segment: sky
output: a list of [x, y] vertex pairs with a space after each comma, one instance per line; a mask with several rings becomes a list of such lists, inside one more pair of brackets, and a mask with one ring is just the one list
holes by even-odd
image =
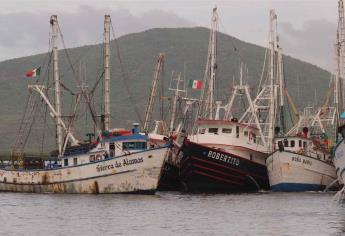
[[333, 72], [335, 67], [334, 48], [338, 15], [337, 8], [338, 0], [214, 0], [129, 0], [123, 1], [117, 0], [0, 0], [0, 61], [44, 52], [48, 51], [49, 29], [49, 16], [57, 13], [59, 22], [67, 47], [73, 47], [102, 42], [103, 20], [104, 14], [110, 14], [117, 36], [138, 32], [157, 27], [191, 27], [200, 26], [209, 27], [212, 9], [216, 4], [220, 18], [220, 31], [236, 37], [245, 41], [263, 46], [267, 46], [269, 9], [275, 9], [278, 16], [278, 32], [280, 36], [280, 42], [285, 54], [307, 61]]

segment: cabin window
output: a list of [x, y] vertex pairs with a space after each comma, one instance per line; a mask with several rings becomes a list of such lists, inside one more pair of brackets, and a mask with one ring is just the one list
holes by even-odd
[[232, 129], [228, 128], [223, 128], [222, 131], [222, 133], [232, 133]]
[[248, 131], [244, 131], [244, 136], [248, 136]]
[[77, 158], [73, 158], [73, 164], [75, 167], [78, 163], [78, 159]]
[[109, 149], [110, 157], [114, 157], [115, 155], [115, 145], [113, 142], [109, 144]]
[[236, 126], [236, 138], [239, 138], [239, 126]]
[[68, 159], [64, 159], [64, 166], [68, 166]]
[[136, 150], [147, 149], [147, 143], [145, 142], [123, 142], [123, 150]]
[[317, 154], [317, 158], [320, 159], [320, 154]]
[[307, 142], [305, 140], [303, 143], [303, 148], [306, 148], [307, 144]]
[[302, 147], [302, 140], [299, 140], [299, 147]]
[[284, 147], [289, 147], [289, 143], [287, 139], [285, 139], [284, 142]]
[[290, 147], [295, 147], [295, 140], [291, 140], [290, 143]]
[[199, 130], [199, 134], [205, 134], [205, 130], [207, 129], [204, 128], [200, 128]]
[[209, 128], [208, 131], [210, 133], [218, 134], [218, 128]]
[[283, 147], [283, 142], [282, 141], [278, 141], [277, 146], [278, 144], [278, 148], [281, 147]]

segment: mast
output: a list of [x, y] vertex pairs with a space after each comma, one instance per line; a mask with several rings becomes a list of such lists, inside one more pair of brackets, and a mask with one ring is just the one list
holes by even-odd
[[267, 147], [268, 151], [271, 151], [274, 134], [274, 129], [276, 121], [277, 110], [278, 90], [282, 87], [277, 84], [281, 81], [277, 79], [278, 66], [277, 63], [277, 45], [276, 41], [277, 39], [276, 34], [277, 16], [274, 10], [270, 10], [269, 23], [269, 43], [268, 47], [269, 53], [267, 75], [262, 87], [259, 91], [256, 97], [239, 120], [239, 122], [244, 123], [250, 125], [254, 124], [259, 129], [260, 137], [263, 145]]
[[269, 115], [268, 124], [269, 122], [268, 138], [269, 146], [271, 143], [272, 140], [273, 142], [274, 134], [275, 106], [275, 102], [276, 94], [274, 77], [275, 53], [276, 53], [275, 48], [275, 41], [276, 37], [275, 36], [274, 23], [276, 23], [277, 17], [276, 13], [272, 8], [270, 11], [270, 49], [270, 59], [269, 70], [270, 90], [270, 100], [269, 111]]
[[211, 22], [211, 29], [209, 39], [208, 55], [207, 60], [207, 64], [205, 70], [204, 79], [203, 79], [205, 86], [201, 94], [200, 99], [201, 104], [203, 104], [201, 112], [201, 118], [208, 119], [213, 119], [214, 108], [215, 104], [214, 99], [214, 94], [216, 77], [217, 69], [217, 60], [216, 62], [217, 54], [217, 42], [218, 22], [218, 18], [217, 7], [214, 7], [213, 10]]
[[218, 18], [217, 9], [216, 6], [213, 10], [212, 23], [212, 29], [211, 34], [212, 32], [211, 45], [211, 60], [210, 67], [211, 65], [210, 72], [210, 79], [209, 98], [209, 102], [208, 100], [209, 108], [209, 119], [213, 119], [214, 93], [216, 76], [217, 64], [216, 60], [217, 52], [217, 40], [218, 22]]
[[[170, 123], [170, 132], [172, 132], [174, 128], [174, 124], [176, 116], [176, 112], [177, 100], [178, 99], [180, 90], [179, 89], [179, 85], [181, 78], [181, 73], [178, 75], [176, 89], [174, 94], [172, 107], [172, 111]], [[168, 90], [173, 90], [171, 89], [170, 89]]]
[[277, 44], [278, 42], [277, 48], [278, 52], [277, 61], [278, 66], [279, 92], [279, 105], [280, 119], [281, 133], [285, 134], [285, 126], [284, 107], [284, 93], [285, 89], [284, 82], [284, 71], [283, 60], [282, 49], [279, 44], [278, 37], [277, 39]]
[[61, 113], [61, 95], [60, 86], [58, 58], [58, 32], [57, 17], [56, 15], [52, 15], [50, 21], [50, 22], [52, 29], [52, 44], [53, 48], [52, 52], [53, 56], [53, 73], [55, 89], [55, 104], [56, 116], [55, 114], [56, 126], [57, 145], [59, 156], [63, 155], [62, 154], [62, 147], [63, 143], [62, 136]]
[[154, 75], [151, 87], [150, 95], [149, 97], [147, 106], [145, 114], [144, 125], [144, 130], [145, 132], [148, 131], [150, 119], [151, 119], [152, 111], [153, 109], [154, 99], [156, 95], [157, 87], [158, 83], [162, 70], [164, 62], [164, 57], [165, 57], [164, 53], [160, 53], [157, 59]]
[[109, 47], [110, 41], [110, 22], [111, 20], [110, 15], [105, 15], [104, 20], [104, 54], [103, 52], [104, 58], [104, 130], [109, 130], [110, 128], [110, 68], [109, 64], [110, 52], [110, 45]]

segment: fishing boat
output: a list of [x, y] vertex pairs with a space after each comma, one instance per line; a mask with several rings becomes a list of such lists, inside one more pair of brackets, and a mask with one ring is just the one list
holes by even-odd
[[344, 106], [344, 95], [343, 90], [339, 89], [344, 85], [341, 83], [344, 72], [344, 63], [345, 47], [344, 43], [345, 37], [345, 26], [344, 7], [343, 0], [338, 0], [338, 12], [339, 16], [338, 20], [337, 37], [337, 41], [335, 46], [336, 50], [336, 72], [335, 76], [336, 80], [336, 84], [339, 92], [335, 95], [338, 102], [337, 105], [338, 112], [337, 115], [339, 115], [337, 122], [338, 130], [337, 143], [334, 149], [334, 157], [333, 161], [336, 169], [336, 173], [339, 181], [343, 186], [343, 188], [339, 191], [337, 195], [339, 200], [344, 200], [345, 196], [345, 185], [344, 187], [345, 180], [345, 125], [344, 121], [345, 117]]
[[12, 152], [13, 160], [11, 165], [0, 169], [0, 191], [46, 193], [150, 193], [154, 193], [157, 189], [162, 167], [168, 147], [151, 148], [148, 144], [148, 136], [139, 133], [139, 124], [134, 124], [132, 130], [118, 129], [110, 129], [110, 70], [109, 66], [110, 48], [110, 26], [111, 22], [109, 14], [105, 16], [104, 27], [104, 112], [101, 116], [103, 128], [96, 134], [97, 139], [86, 142], [79, 141], [73, 134], [72, 122], [68, 123], [62, 119], [60, 97], [61, 82], [59, 78], [58, 59], [58, 48], [59, 28], [56, 15], [52, 15], [50, 21], [52, 32], [52, 53], [54, 77], [55, 107], [48, 98], [45, 87], [39, 84], [28, 86], [31, 93], [37, 92], [50, 110], [51, 115], [56, 124], [57, 150], [51, 152], [51, 156], [57, 159], [54, 163], [45, 163], [40, 168], [24, 165], [25, 161], [23, 156], [25, 129], [26, 125], [22, 125]]
[[[271, 35], [270, 42], [270, 60], [267, 78], [260, 84], [257, 96], [252, 100], [249, 86], [243, 82], [243, 69], [241, 69], [240, 84], [235, 86], [227, 104], [222, 106], [220, 101], [214, 102], [214, 89], [217, 67], [216, 57], [217, 51], [217, 38], [218, 18], [217, 9], [213, 8], [213, 12], [207, 63], [203, 82], [205, 86], [201, 92], [200, 105], [195, 124], [194, 133], [185, 139], [179, 153], [180, 163], [180, 175], [181, 181], [186, 191], [199, 192], [237, 192], [256, 191], [269, 188], [269, 184], [265, 161], [272, 147], [273, 134], [275, 118], [276, 95], [277, 81], [273, 72], [275, 67], [273, 58], [275, 54], [274, 44], [275, 36], [272, 31], [276, 16], [274, 12], [270, 11], [270, 31]], [[247, 109], [238, 120], [233, 112], [236, 96], [242, 96], [247, 102]]]
[[[309, 130], [305, 125], [303, 130], [296, 128], [301, 131], [294, 135], [290, 133], [288, 135], [275, 138], [275, 150], [267, 159], [267, 167], [271, 189], [274, 191], [295, 192], [300, 191], [318, 191], [323, 190], [329, 186], [336, 190], [338, 186], [333, 183], [337, 181], [337, 177], [329, 147], [329, 140], [323, 132], [322, 135], [316, 135], [310, 134]], [[305, 116], [301, 116], [300, 119], [305, 119]], [[332, 109], [333, 116], [334, 118], [334, 109]], [[322, 120], [313, 118], [313, 120]], [[311, 124], [309, 127], [313, 127]]]
[[[266, 160], [267, 169], [270, 183], [270, 188], [274, 191], [314, 191], [323, 190], [337, 179], [331, 157], [331, 153], [329, 148], [330, 140], [327, 135], [334, 136], [334, 129], [336, 122], [336, 111], [335, 107], [328, 104], [333, 91], [336, 92], [336, 86], [330, 86], [329, 90], [326, 96], [325, 104], [315, 112], [313, 108], [306, 107], [303, 114], [298, 114], [291, 97], [285, 87], [285, 82], [281, 82], [278, 111], [279, 112], [277, 129], [275, 135], [273, 150]], [[298, 120], [294, 126], [287, 132], [285, 130], [285, 111], [284, 106], [285, 96], [289, 101]], [[281, 81], [284, 81], [284, 70], [282, 53], [282, 49], [279, 47], [277, 53], [279, 77]]]

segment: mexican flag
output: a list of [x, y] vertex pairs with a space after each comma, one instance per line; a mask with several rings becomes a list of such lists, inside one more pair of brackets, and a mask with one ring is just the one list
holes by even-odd
[[41, 67], [40, 67], [33, 69], [29, 71], [26, 73], [26, 77], [36, 77], [40, 75]]
[[202, 89], [202, 81], [198, 80], [189, 80], [189, 88], [196, 89]]

